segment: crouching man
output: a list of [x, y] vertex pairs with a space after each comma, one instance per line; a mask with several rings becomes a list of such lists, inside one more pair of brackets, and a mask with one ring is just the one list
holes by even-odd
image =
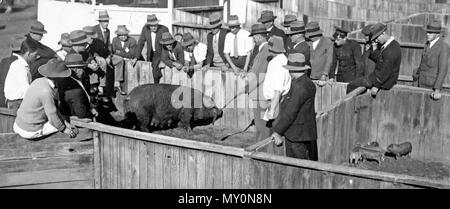
[[14, 132], [27, 139], [38, 139], [50, 135], [59, 131], [67, 134], [74, 139], [78, 133], [78, 129], [66, 121], [63, 120], [61, 115], [59, 112], [55, 103], [58, 99], [58, 94], [53, 80], [56, 78], [66, 78], [70, 76], [71, 72], [61, 60], [53, 59], [38, 69], [39, 73], [45, 77], [39, 78], [32, 82], [17, 113], [17, 116], [13, 128]]
[[285, 139], [286, 155], [289, 157], [316, 161], [318, 160], [317, 147], [317, 132], [315, 116], [316, 117], [314, 105], [316, 89], [315, 85], [309, 77], [305, 73], [310, 67], [305, 64], [305, 57], [299, 53], [289, 55], [288, 64], [284, 67], [289, 70], [289, 72], [292, 77], [291, 89], [290, 89], [280, 107], [280, 111], [279, 115], [273, 124], [273, 132], [272, 137], [275, 141], [275, 145], [279, 146], [284, 142], [283, 135]]

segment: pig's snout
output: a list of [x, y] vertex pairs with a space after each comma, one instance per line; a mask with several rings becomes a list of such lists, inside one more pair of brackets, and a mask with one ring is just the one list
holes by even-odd
[[217, 119], [222, 117], [223, 113], [224, 112], [216, 107], [213, 109], [213, 115], [214, 115], [212, 123], [214, 126], [214, 124]]

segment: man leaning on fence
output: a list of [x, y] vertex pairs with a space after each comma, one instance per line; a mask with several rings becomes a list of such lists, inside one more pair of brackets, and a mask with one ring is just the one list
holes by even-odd
[[226, 36], [225, 40], [224, 51], [225, 57], [230, 66], [236, 74], [240, 74], [248, 71], [251, 57], [251, 52], [254, 46], [253, 38], [249, 37], [250, 33], [247, 31], [241, 28], [241, 24], [237, 15], [231, 15], [228, 20], [228, 26], [231, 31]]
[[328, 38], [323, 36], [323, 32], [320, 27], [318, 22], [311, 22], [306, 25], [306, 35], [305, 33], [306, 38], [310, 39], [312, 43], [310, 60], [311, 66], [311, 73], [310, 77], [314, 80], [319, 80], [319, 85], [323, 85], [325, 81], [327, 81], [329, 77], [329, 73], [331, 69], [333, 58], [334, 43]]
[[184, 51], [182, 47], [182, 43], [175, 40], [169, 32], [166, 32], [162, 34], [162, 38], [159, 43], [163, 46], [161, 58], [161, 61], [159, 65], [159, 68], [164, 68], [168, 67], [172, 69], [173, 68], [174, 68], [179, 71], [183, 68], [184, 62]]
[[184, 49], [184, 59], [185, 63], [183, 69], [187, 73], [189, 77], [192, 77], [193, 73], [197, 70], [201, 69], [202, 68], [206, 65], [207, 47], [206, 45], [200, 42], [195, 38], [189, 32], [184, 34], [183, 35], [183, 40], [182, 45]]
[[223, 23], [221, 16], [217, 14], [210, 15], [209, 27], [211, 28], [211, 32], [207, 36], [207, 66], [214, 67], [223, 67], [227, 68], [228, 64], [224, 54], [224, 48], [225, 40], [226, 36], [229, 31], [222, 27]]

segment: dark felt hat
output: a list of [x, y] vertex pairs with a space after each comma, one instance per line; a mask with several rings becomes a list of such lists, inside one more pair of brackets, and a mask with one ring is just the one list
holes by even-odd
[[378, 38], [381, 34], [387, 30], [387, 26], [385, 24], [381, 23], [378, 23], [374, 25], [371, 30], [372, 30], [372, 35], [370, 39], [370, 41], [372, 41]]
[[276, 19], [277, 17], [276, 15], [275, 17], [273, 11], [268, 10], [264, 10], [263, 12], [262, 10], [261, 16], [257, 21], [257, 22], [264, 23], [272, 21]]
[[294, 21], [291, 25], [289, 29], [286, 33], [286, 35], [290, 35], [289, 36], [302, 33], [305, 33], [306, 29], [305, 31], [305, 25], [303, 21]]
[[147, 16], [147, 21], [146, 25], [158, 25], [160, 21], [156, 16], [155, 14], [152, 14]]
[[162, 37], [160, 41], [160, 44], [165, 45], [173, 44], [176, 40], [173, 37], [169, 32], [164, 32], [162, 35]]
[[262, 24], [253, 24], [251, 30], [251, 34], [248, 36], [252, 36], [258, 34], [267, 34], [271, 32], [269, 31], [267, 31], [266, 27]]
[[227, 26], [231, 28], [232, 27], [236, 26], [240, 26], [241, 24], [237, 15], [230, 15], [230, 18], [229, 16]]
[[425, 26], [424, 25], [424, 30], [428, 33], [441, 33], [442, 31], [442, 29], [441, 22], [437, 21], [432, 21], [432, 22]]
[[305, 36], [309, 38], [310, 37], [318, 36], [323, 34], [323, 32], [320, 27], [318, 22], [308, 22], [305, 27], [306, 31]]
[[42, 76], [50, 78], [62, 78], [69, 77], [71, 74], [71, 70], [67, 68], [65, 62], [55, 58], [50, 60], [47, 63], [38, 68], [38, 71]]
[[59, 42], [57, 43], [64, 47], [71, 47], [72, 45], [71, 40], [70, 42], [70, 37], [69, 33], [63, 33], [62, 35], [61, 33], [61, 38]]
[[365, 26], [364, 26], [361, 31], [362, 34], [366, 36], [371, 36], [373, 34], [372, 29], [374, 25], [375, 24], [369, 24]]
[[70, 68], [75, 67], [86, 67], [87, 65], [85, 61], [84, 63], [82, 56], [80, 54], [76, 53], [71, 53], [66, 56], [64, 61], [66, 65], [66, 67]]
[[268, 40], [269, 51], [277, 53], [285, 53], [286, 51], [284, 47], [284, 42], [282, 37], [277, 36], [273, 36]]
[[110, 18], [107, 11], [99, 11], [99, 18], [96, 20], [101, 21], [108, 21], [112, 18]]
[[73, 46], [74, 45], [79, 45], [87, 43], [92, 39], [90, 38], [89, 38], [83, 30], [75, 30], [70, 33], [70, 40]]
[[282, 66], [287, 69], [291, 73], [300, 72], [304, 72], [309, 69], [310, 69], [310, 66], [306, 65], [306, 61], [305, 56], [301, 53], [290, 53], [288, 57], [288, 61], [287, 65]]
[[118, 25], [117, 28], [118, 29], [114, 32], [118, 35], [127, 35], [131, 32], [126, 28], [126, 25]]
[[185, 47], [189, 46], [195, 43], [196, 41], [196, 40], [191, 33], [188, 32], [184, 34], [183, 33], [182, 46]]
[[34, 21], [31, 26], [30, 29], [30, 33], [38, 34], [42, 34], [41, 35], [48, 33], [47, 32], [45, 29], [43, 24], [39, 21]]
[[285, 27], [290, 27], [293, 22], [296, 21], [297, 21], [297, 16], [289, 14], [287, 15], [285, 15], [284, 20], [282, 24]]

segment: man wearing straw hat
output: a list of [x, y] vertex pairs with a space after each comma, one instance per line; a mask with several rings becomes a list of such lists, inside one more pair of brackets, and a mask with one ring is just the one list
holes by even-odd
[[324, 85], [324, 82], [328, 80], [329, 73], [331, 69], [333, 58], [334, 43], [330, 39], [323, 36], [323, 32], [320, 27], [318, 22], [311, 22], [306, 25], [306, 35], [305, 33], [306, 38], [310, 39], [312, 43], [310, 63], [311, 63], [311, 73], [310, 77], [314, 80], [320, 80], [318, 85]]
[[201, 69], [202, 68], [206, 65], [207, 47], [206, 45], [200, 42], [195, 38], [193, 37], [191, 33], [187, 33], [183, 34], [183, 40], [182, 45], [184, 49], [184, 59], [185, 63], [184, 68], [183, 68], [185, 72], [187, 72], [189, 77], [193, 77], [192, 76], [196, 69], [197, 70]]
[[40, 67], [38, 72], [45, 77], [39, 78], [32, 82], [29, 89], [26, 93], [23, 101], [17, 112], [17, 116], [14, 123], [13, 128], [14, 132], [27, 139], [39, 139], [57, 132], [62, 132], [67, 134], [74, 139], [78, 133], [78, 129], [63, 119], [55, 103], [58, 99], [56, 87], [54, 79], [59, 78], [66, 78], [71, 75], [71, 71], [67, 69], [64, 62], [55, 58]]
[[93, 29], [97, 35], [99, 40], [100, 40], [106, 45], [108, 49], [111, 49], [110, 35], [110, 31], [108, 28], [110, 19], [109, 15], [107, 11], [99, 11], [99, 16], [97, 20], [100, 23], [93, 27]]
[[243, 72], [247, 72], [249, 67], [251, 56], [251, 52], [254, 46], [253, 38], [249, 37], [250, 33], [247, 31], [241, 28], [241, 24], [237, 15], [231, 15], [228, 20], [228, 27], [230, 28], [230, 32], [226, 36], [224, 46], [224, 53], [226, 60], [235, 73], [239, 74]]
[[211, 32], [207, 36], [207, 65], [213, 67], [227, 67], [227, 62], [223, 51], [224, 47], [225, 41], [226, 36], [229, 31], [222, 27], [223, 23], [222, 18], [219, 14], [212, 14], [209, 19], [209, 27], [211, 28]]
[[290, 89], [281, 105], [279, 115], [273, 124], [273, 132], [272, 136], [277, 146], [280, 146], [284, 140], [286, 149], [286, 156], [295, 158], [316, 161], [318, 160], [317, 139], [317, 134], [315, 106], [315, 102], [316, 86], [305, 72], [311, 67], [306, 65], [304, 56], [299, 53], [289, 54], [288, 64], [284, 66], [289, 72], [292, 78], [292, 84]]
[[304, 55], [306, 60], [306, 64], [310, 65], [310, 47], [305, 38], [305, 34], [306, 30], [305, 29], [305, 25], [303, 21], [295, 21], [290, 24], [291, 25], [289, 29], [286, 33], [286, 35], [291, 38], [289, 38], [291, 41], [292, 45], [288, 51], [288, 54], [295, 53], [300, 53]]
[[58, 44], [61, 45], [61, 49], [60, 49], [56, 51], [57, 54], [61, 60], [64, 60], [68, 53], [71, 51], [72, 47], [72, 43], [70, 41], [70, 37], [69, 33], [63, 33], [62, 35], [61, 33], [61, 38]]
[[287, 36], [286, 36], [284, 31], [279, 28], [275, 26], [274, 21], [277, 17], [278, 16], [274, 16], [273, 11], [267, 10], [263, 10], [260, 17], [257, 21], [258, 22], [264, 24], [266, 28], [270, 33], [269, 32], [269, 37], [278, 36], [283, 38], [285, 49], [287, 49], [287, 46], [291, 43], [287, 43]]
[[432, 99], [439, 100], [441, 97], [441, 90], [447, 74], [448, 70], [448, 61], [450, 54], [450, 49], [448, 44], [441, 37], [442, 30], [441, 23], [437, 21], [434, 21], [424, 27], [427, 34], [427, 42], [424, 49], [421, 62], [419, 68], [414, 70], [413, 77], [414, 81], [419, 81], [419, 87], [424, 88], [432, 89], [434, 91], [431, 95]]
[[[378, 94], [379, 90], [390, 90], [397, 82], [399, 75], [401, 60], [402, 55], [400, 45], [394, 38], [386, 33], [387, 27], [384, 23], [378, 23], [373, 26], [372, 31], [373, 33], [371, 39], [369, 40], [377, 44], [373, 50], [376, 50], [371, 53], [370, 57], [375, 60], [376, 63], [374, 71], [367, 76], [361, 77], [356, 79], [349, 83], [347, 87], [347, 93], [348, 93], [359, 87], [370, 88], [371, 95], [374, 97]], [[377, 46], [381, 46], [380, 50]]]
[[152, 62], [152, 68], [153, 76], [155, 83], [159, 83], [160, 79], [162, 75], [160, 68], [158, 67], [160, 62], [162, 50], [161, 44], [159, 44], [161, 39], [164, 32], [169, 32], [167, 27], [159, 24], [160, 20], [156, 17], [157, 16], [153, 14], [147, 16], [147, 23], [143, 28], [140, 36], [138, 42], [137, 47], [135, 53], [135, 58], [138, 59], [140, 58], [144, 45], [147, 44], [147, 48], [146, 59], [147, 61]]
[[160, 42], [160, 44], [164, 46], [163, 47], [161, 58], [161, 62], [159, 66], [161, 68], [165, 68], [166, 66], [170, 68], [174, 68], [178, 70], [182, 70], [184, 63], [184, 51], [181, 43], [175, 40], [169, 32], [166, 32], [162, 34], [162, 38]]

